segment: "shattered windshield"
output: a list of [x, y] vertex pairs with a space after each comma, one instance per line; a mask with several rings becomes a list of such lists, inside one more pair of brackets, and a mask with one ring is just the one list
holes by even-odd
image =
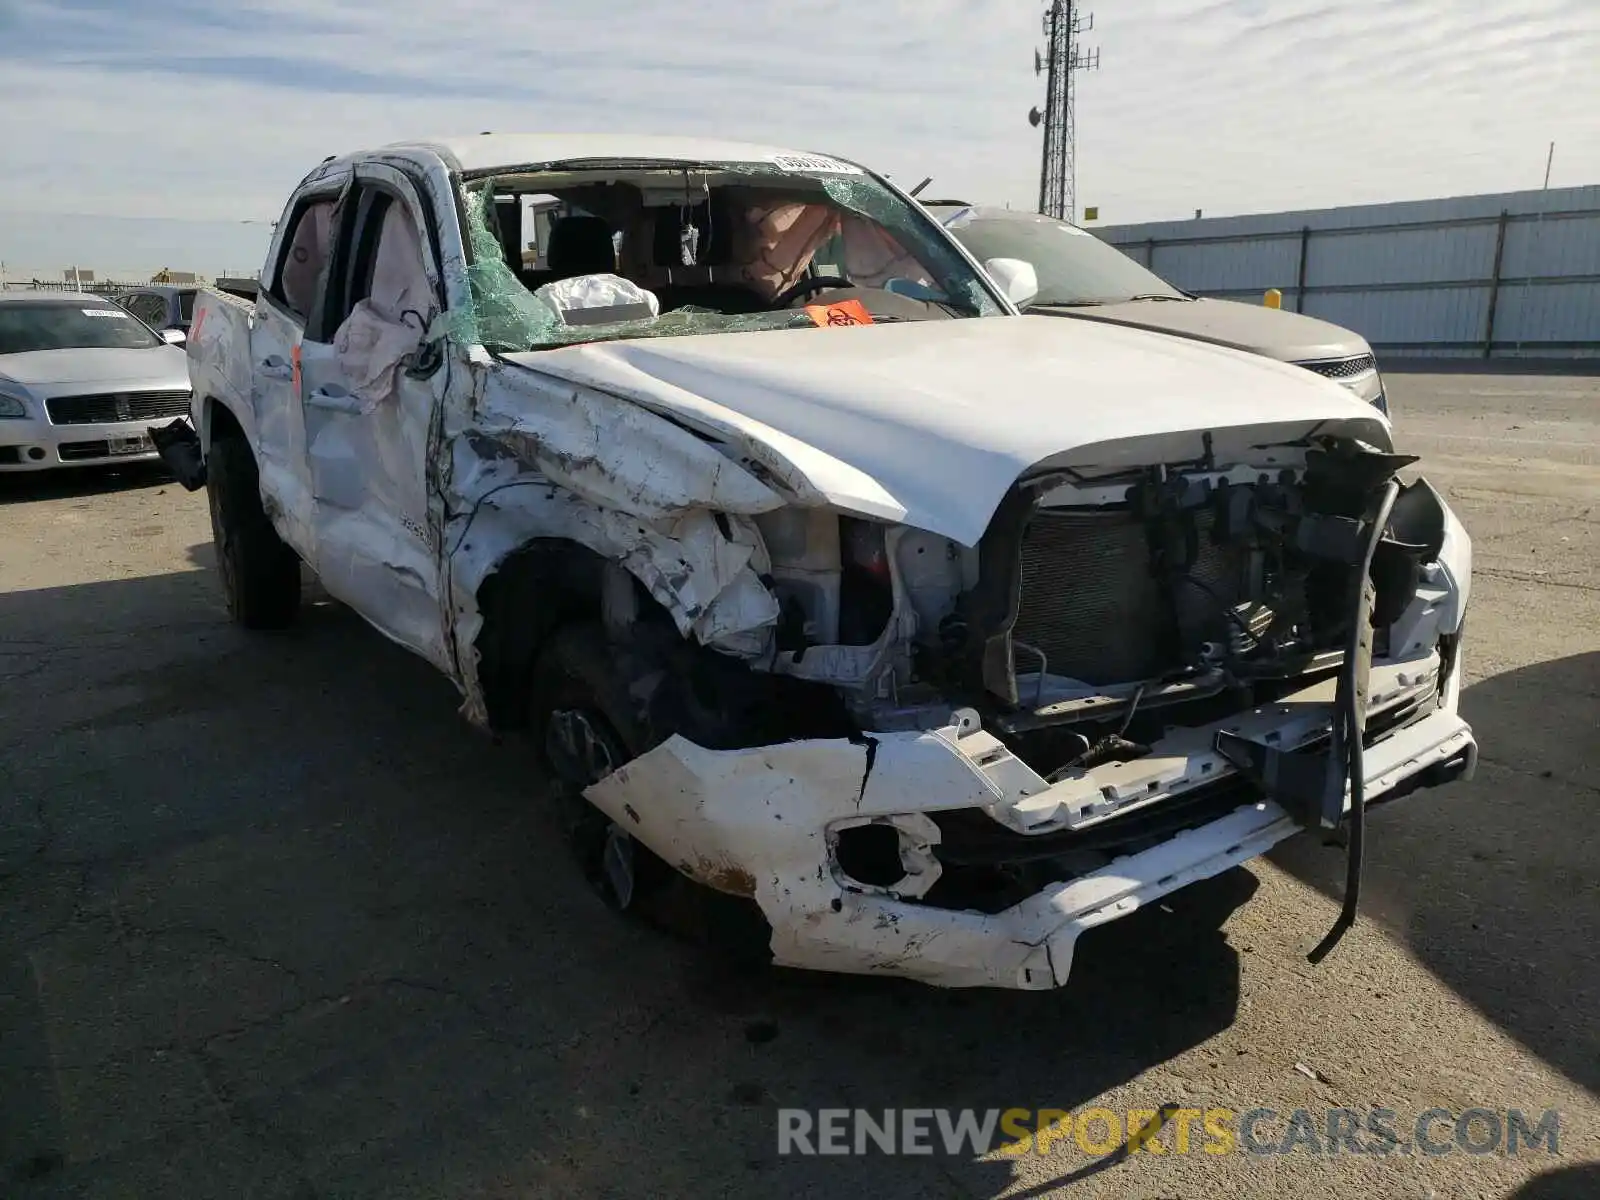
[[535, 350], [601, 340], [999, 316], [1005, 311], [975, 270], [926, 215], [857, 167], [808, 156], [767, 163], [607, 165], [572, 164], [548, 170], [508, 171], [467, 181], [460, 198], [470, 243], [472, 311], [451, 316], [455, 335], [500, 351]]

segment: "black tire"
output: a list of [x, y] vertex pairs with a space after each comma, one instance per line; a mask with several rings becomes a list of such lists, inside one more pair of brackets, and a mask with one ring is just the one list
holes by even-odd
[[[637, 713], [617, 651], [598, 622], [562, 626], [553, 633], [533, 669], [529, 727], [550, 777], [564, 837], [587, 881], [611, 907], [698, 942], [707, 944], [743, 964], [756, 965], [770, 961], [770, 929], [755, 900], [718, 891], [679, 872], [582, 797], [583, 789], [613, 769], [649, 750], [660, 737], [650, 735]], [[616, 857], [619, 836], [628, 843], [632, 886], [619, 887]], [[579, 765], [582, 755], [574, 755], [575, 728], [596, 751], [587, 769]], [[581, 714], [581, 726], [572, 722], [573, 713]]]
[[279, 537], [262, 507], [257, 469], [251, 448], [243, 438], [229, 433], [212, 441], [206, 464], [208, 496], [218, 570], [221, 575], [230, 617], [244, 628], [257, 630], [282, 629], [292, 624], [298, 612], [301, 593], [300, 559]]
[[633, 882], [626, 895], [607, 865], [607, 849], [615, 847], [619, 828], [582, 796], [583, 789], [648, 748], [615, 668], [615, 656], [599, 624], [566, 625], [555, 632], [534, 665], [529, 727], [550, 779], [562, 833], [587, 881], [611, 907], [623, 911], [642, 912], [676, 874], [657, 856], [636, 841], [632, 842]]

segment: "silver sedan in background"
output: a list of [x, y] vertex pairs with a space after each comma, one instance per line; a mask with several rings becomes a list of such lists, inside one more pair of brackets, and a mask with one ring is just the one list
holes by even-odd
[[956, 201], [924, 201], [926, 209], [982, 263], [1000, 259], [1028, 277], [1013, 283], [1018, 290], [1034, 294], [1019, 306], [1029, 313], [1120, 324], [1230, 347], [1295, 364], [1340, 383], [1363, 400], [1389, 413], [1383, 383], [1371, 346], [1358, 333], [1332, 323], [1293, 312], [1221, 299], [1196, 297], [1178, 289], [1091, 233], [1067, 222], [1035, 213], [969, 205]]
[[65, 466], [116, 463], [156, 457], [147, 429], [151, 422], [189, 414], [190, 388], [182, 333], [159, 334], [110, 301], [86, 293], [29, 291], [0, 293], [0, 472], [33, 471]]

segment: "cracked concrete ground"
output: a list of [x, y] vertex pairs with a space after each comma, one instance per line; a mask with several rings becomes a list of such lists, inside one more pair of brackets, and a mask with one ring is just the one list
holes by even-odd
[[[531, 756], [466, 729], [450, 686], [339, 607], [320, 601], [290, 635], [249, 636], [228, 626], [212, 569], [205, 501], [148, 472], [0, 480], [0, 1195], [8, 1197], [371, 1197], [755, 1195], [1214, 1197], [1600, 1196], [1600, 1045], [1595, 814], [1600, 803], [1600, 379], [1454, 374], [1391, 377], [1396, 420], [1471, 527], [1478, 551], [1464, 705], [1483, 742], [1479, 778], [1374, 815], [1365, 920], [1320, 968], [1302, 956], [1335, 915], [1342, 858], [1303, 840], [1166, 912], [1153, 909], [1086, 938], [1072, 986], [1057, 994], [942, 993], [910, 985], [777, 973], [743, 976], [603, 911], [556, 850]], [[1430, 1107], [1561, 1108], [1561, 1157], [1151, 1155], [1092, 1160], [1069, 1142], [1047, 1157], [779, 1159], [777, 1107], [1082, 1107], [1389, 1107], [1410, 1118]], [[1215, 917], [1252, 889], [1256, 895], [1217, 932]]]

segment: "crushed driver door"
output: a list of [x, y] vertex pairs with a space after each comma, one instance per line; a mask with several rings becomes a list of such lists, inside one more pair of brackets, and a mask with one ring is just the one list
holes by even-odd
[[438, 269], [428, 240], [420, 235], [427, 224], [416, 187], [400, 170], [371, 162], [357, 167], [354, 187], [338, 216], [335, 251], [321, 308], [300, 348], [300, 370], [310, 488], [315, 509], [318, 574], [324, 586], [391, 638], [423, 655], [447, 672], [452, 670], [440, 600], [439, 534], [430, 519], [427, 463], [430, 429], [449, 374], [428, 367], [423, 335], [441, 306]]

